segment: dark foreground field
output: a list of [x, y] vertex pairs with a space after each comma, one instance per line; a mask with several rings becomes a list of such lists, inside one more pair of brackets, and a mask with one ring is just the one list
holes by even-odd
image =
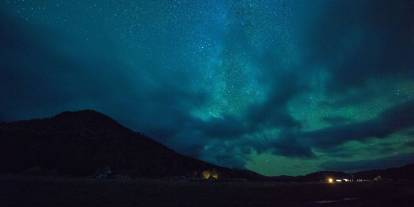
[[407, 206], [414, 207], [414, 184], [407, 182], [383, 183], [345, 184], [336, 185], [322, 184], [313, 184], [242, 182], [207, 182], [152, 180], [108, 180], [53, 178], [42, 178], [6, 176], [0, 176], [0, 207], [62, 207], [69, 206], [73, 207], [92, 206], [104, 207], [109, 206], [121, 207], [126, 206], [136, 207], [151, 206], [175, 206], [179, 207], [194, 206], [206, 206], [211, 207], [224, 206], [228, 207], [235, 206], [250, 206], [254, 207], [267, 206]]

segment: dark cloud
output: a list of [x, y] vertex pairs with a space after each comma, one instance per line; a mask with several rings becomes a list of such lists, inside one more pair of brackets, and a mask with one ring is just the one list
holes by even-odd
[[[225, 66], [226, 82], [226, 84], [231, 86], [230, 91], [237, 94], [246, 89], [246, 81], [248, 74], [244, 74], [240, 79], [239, 75], [244, 73], [242, 62], [248, 60], [252, 64], [258, 67], [257, 77], [265, 93], [264, 101], [256, 101], [249, 105], [243, 113], [237, 115], [225, 114], [221, 117], [211, 119], [202, 123], [199, 127], [204, 134], [212, 138], [231, 139], [237, 139], [247, 134], [254, 133], [267, 128], [301, 128], [301, 123], [292, 116], [288, 109], [288, 104], [292, 99], [308, 90], [308, 84], [303, 77], [304, 72], [283, 65], [283, 54], [276, 52], [275, 48], [280, 47], [276, 43], [263, 52], [257, 52], [248, 37], [248, 30], [252, 23], [249, 12], [245, 8], [237, 3], [235, 14], [236, 18], [231, 21], [228, 31], [225, 36], [224, 50], [222, 56]], [[238, 17], [243, 14], [248, 16]], [[238, 101], [233, 99], [229, 101]]]
[[285, 131], [279, 135], [280, 139], [274, 140], [270, 146], [267, 146], [274, 151], [272, 151], [274, 154], [281, 155], [289, 157], [310, 158], [316, 157], [315, 156], [315, 155], [310, 147], [301, 142], [297, 139], [295, 139], [295, 135], [288, 131]]
[[329, 148], [323, 150], [324, 153], [329, 154], [329, 156], [333, 158], [346, 159], [356, 159], [360, 157], [360, 153], [364, 153], [367, 149], [368, 150], [373, 154], [386, 155], [391, 154], [389, 153], [394, 154], [400, 150], [407, 149], [404, 145], [397, 144], [394, 142], [387, 141], [381, 142], [381, 141], [374, 144], [372, 144], [372, 142], [368, 145], [360, 145], [354, 148], [349, 148], [345, 146], [341, 145], [336, 146]]
[[410, 141], [405, 144], [410, 147], [414, 147], [414, 141]]
[[250, 105], [242, 117], [236, 117], [231, 115], [219, 118], [215, 118], [203, 123], [201, 127], [202, 131], [204, 131], [206, 135], [218, 138], [225, 138], [229, 139], [234, 138], [238, 138], [242, 135], [255, 132], [261, 129], [270, 127], [293, 128], [300, 128], [301, 124], [290, 115], [287, 108], [287, 105], [290, 100], [298, 94], [304, 91], [303, 87], [299, 86], [296, 79], [292, 77], [284, 77], [276, 80], [282, 84], [277, 88], [273, 89], [265, 100], [265, 101]]
[[[267, 149], [271, 149], [274, 153], [287, 156], [300, 157], [313, 157], [312, 149], [315, 148], [322, 149], [326, 152], [331, 152], [331, 156], [339, 157], [348, 155], [346, 150], [332, 153], [334, 151], [338, 151], [337, 147], [349, 141], [364, 141], [375, 138], [386, 138], [395, 133], [397, 133], [414, 126], [414, 99], [400, 104], [396, 105], [382, 112], [375, 118], [366, 121], [332, 126], [312, 131], [288, 130], [282, 133], [275, 139], [265, 145]], [[272, 147], [268, 147], [271, 142]], [[257, 149], [262, 145], [258, 145]], [[387, 149], [391, 150], [394, 148], [389, 148]]]
[[363, 141], [372, 138], [385, 138], [392, 134], [414, 126], [414, 99], [400, 104], [396, 105], [379, 114], [376, 118], [365, 121], [338, 126], [330, 127], [314, 131], [304, 132], [298, 135], [300, 140], [310, 143], [312, 147], [327, 148], [332, 147], [353, 140]]
[[[259, 103], [251, 106], [248, 110], [246, 119], [253, 123], [267, 125], [273, 127], [277, 127], [300, 128], [302, 124], [295, 120], [288, 111], [287, 106], [290, 100], [299, 94], [304, 92], [306, 89], [306, 87], [300, 84], [298, 76], [291, 74], [286, 74], [288, 75], [279, 76], [272, 81], [278, 83], [278, 86], [274, 86], [270, 92], [267, 98], [263, 103]], [[274, 65], [270, 65], [267, 67], [277, 67]]]
[[351, 161], [330, 161], [322, 164], [321, 167], [325, 170], [343, 171], [352, 172], [367, 170], [374, 169], [380, 169], [394, 167], [398, 167], [414, 162], [414, 156], [413, 152], [408, 154], [402, 154], [383, 158], [367, 160]]
[[412, 129], [410, 129], [405, 132], [404, 133], [404, 134], [409, 136], [414, 137], [414, 130]]
[[252, 131], [253, 129], [250, 123], [243, 122], [244, 120], [238, 118], [230, 115], [229, 116], [218, 118], [214, 118], [207, 121], [202, 124], [201, 129], [204, 133], [205, 135], [217, 138], [224, 138], [229, 139], [234, 138], [238, 138], [242, 135]]
[[330, 94], [336, 96], [332, 100], [328, 100], [323, 103], [321, 103], [321, 105], [329, 107], [333, 109], [337, 109], [344, 108], [348, 106], [357, 105], [361, 104], [368, 103], [377, 97], [383, 95], [383, 91], [376, 91], [369, 87], [367, 87], [360, 90], [354, 90], [343, 92], [336, 94]]
[[228, 153], [225, 153], [216, 155], [212, 156], [214, 157], [213, 159], [209, 158], [212, 162], [219, 164], [217, 165], [226, 166], [231, 168], [240, 169], [244, 169], [245, 167], [246, 159], [247, 159], [243, 154], [233, 153], [232, 154]]
[[327, 123], [331, 125], [342, 125], [351, 121], [347, 118], [342, 116], [329, 116], [327, 117], [323, 117], [322, 120]]

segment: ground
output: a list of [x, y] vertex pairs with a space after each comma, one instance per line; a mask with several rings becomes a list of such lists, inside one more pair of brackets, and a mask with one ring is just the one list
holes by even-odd
[[387, 182], [355, 184], [296, 183], [252, 182], [237, 181], [229, 182], [170, 180], [129, 179], [121, 180], [104, 180], [68, 178], [25, 177], [13, 176], [0, 176], [0, 206], [9, 207], [72, 207], [95, 206], [104, 207], [108, 206], [125, 207], [166, 206], [173, 207], [212, 206], [216, 207], [249, 206], [256, 207], [269, 206], [330, 206], [414, 206], [414, 182]]

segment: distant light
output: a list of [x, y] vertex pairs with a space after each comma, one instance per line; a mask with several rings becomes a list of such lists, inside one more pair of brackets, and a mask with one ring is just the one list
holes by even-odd
[[220, 177], [218, 176], [217, 172], [213, 172], [211, 176], [211, 178], [212, 178], [216, 180]]
[[351, 180], [347, 179], [343, 179], [345, 182], [349, 182]]
[[219, 175], [216, 170], [205, 170], [203, 171], [202, 171], [201, 175], [203, 179], [208, 180], [217, 180], [219, 179]]
[[211, 175], [211, 172], [209, 170], [206, 170], [202, 171], [202, 178], [206, 180], [210, 179]]
[[342, 182], [342, 180], [340, 179], [336, 179], [336, 182]]
[[327, 181], [328, 179], [328, 183], [334, 183], [334, 179], [332, 178], [328, 178]]

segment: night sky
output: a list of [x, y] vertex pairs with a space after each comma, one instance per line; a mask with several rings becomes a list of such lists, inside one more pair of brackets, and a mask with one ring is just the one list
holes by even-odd
[[0, 6], [0, 122], [50, 116], [66, 110], [95, 109], [112, 117], [127, 127], [141, 132], [182, 153], [228, 167], [245, 168], [267, 175], [298, 175], [320, 170], [343, 170], [350, 171], [403, 165], [414, 161], [414, 0], [169, 0], [86, 0], [78, 1], [56, 0], [1, 0]]

